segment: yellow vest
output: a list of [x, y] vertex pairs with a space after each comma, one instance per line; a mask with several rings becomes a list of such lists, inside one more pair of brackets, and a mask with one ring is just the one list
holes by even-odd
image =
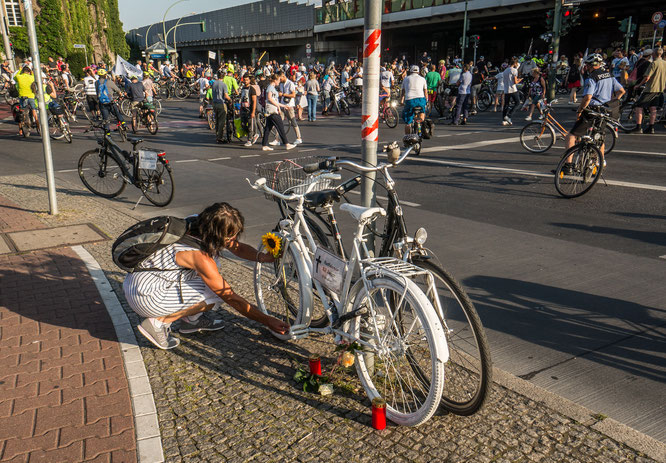
[[19, 97], [35, 98], [35, 94], [32, 90], [32, 84], [35, 80], [34, 75], [25, 73], [20, 73], [15, 76], [14, 79], [17, 83]]

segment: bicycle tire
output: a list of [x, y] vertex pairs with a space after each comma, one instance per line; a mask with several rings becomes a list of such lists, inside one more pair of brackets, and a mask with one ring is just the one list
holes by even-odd
[[159, 128], [158, 124], [157, 119], [154, 113], [151, 112], [146, 115], [146, 127], [149, 133], [154, 135], [158, 132], [158, 128]]
[[389, 107], [385, 112], [385, 121], [388, 127], [391, 128], [395, 128], [398, 124], [398, 113], [397, 109], [393, 107]]
[[[265, 263], [255, 262], [254, 283], [255, 296], [258, 308], [264, 313], [277, 318], [291, 326], [301, 323], [302, 317], [301, 311], [303, 307], [311, 306], [312, 291], [304, 286], [304, 278], [300, 276], [307, 274], [303, 260], [299, 257], [289, 243], [281, 256], [272, 263]], [[269, 329], [272, 335], [281, 340], [289, 340], [291, 335], [277, 333]], [[259, 247], [259, 252], [263, 252], [265, 248], [262, 243]]]
[[63, 121], [63, 130], [65, 139], [68, 143], [72, 143], [73, 139], [73, 138], [70, 126], [66, 121]]
[[161, 100], [154, 97], [153, 102], [155, 106], [156, 115], [160, 115], [162, 112], [162, 107]]
[[130, 105], [130, 100], [126, 99], [123, 99], [120, 104], [120, 110], [123, 115], [128, 117], [131, 116], [132, 112]]
[[[84, 185], [89, 190], [96, 195], [106, 198], [114, 198], [121, 194], [124, 190], [126, 185], [120, 163], [113, 156], [104, 154], [98, 149], [85, 151], [80, 158], [78, 164], [78, 174]], [[94, 179], [109, 179], [96, 181], [96, 186], [100, 182], [110, 185], [109, 191], [103, 191], [98, 187], [93, 185]]]
[[172, 172], [170, 166], [160, 158], [155, 170], [151, 170], [139, 169], [139, 177], [140, 187], [144, 195], [150, 202], [156, 206], [161, 207], [167, 206], [173, 199], [175, 191], [175, 185]]
[[481, 92], [477, 98], [477, 107], [479, 111], [483, 112], [487, 111], [490, 107], [492, 103], [493, 99], [492, 93], [486, 90]]
[[606, 125], [604, 132], [604, 141], [605, 145], [604, 150], [604, 156], [612, 152], [615, 146], [618, 136], [617, 132], [612, 126]]
[[179, 100], [184, 100], [188, 97], [190, 92], [188, 87], [178, 86], [175, 89], [174, 97]]
[[57, 140], [62, 140], [65, 136], [64, 130], [60, 123], [55, 121], [52, 116], [50, 116], [48, 122], [49, 135], [52, 139]]
[[432, 259], [414, 255], [413, 263], [422, 269], [430, 271], [436, 280], [438, 296], [443, 313], [436, 312], [445, 330], [449, 352], [449, 360], [446, 365], [446, 382], [443, 389], [441, 407], [455, 414], [466, 416], [473, 414], [481, 408], [489, 396], [492, 380], [492, 364], [489, 345], [479, 316], [471, 300], [457, 280]]
[[215, 130], [215, 123], [214, 112], [211, 110], [207, 110], [206, 113], [206, 117], [209, 129], [213, 131]]
[[[591, 189], [596, 183], [600, 177], [603, 169], [603, 158], [598, 147], [590, 143], [579, 143], [566, 151], [562, 157], [555, 171], [555, 185], [556, 189], [560, 195], [566, 198], [573, 198], [580, 197]], [[574, 171], [572, 175], [565, 175], [563, 171], [565, 162], [569, 156], [573, 156]], [[571, 189], [567, 188], [566, 185], [572, 185]], [[580, 184], [580, 190], [576, 187]]]
[[620, 126], [625, 133], [629, 133], [636, 129], [638, 125], [636, 121], [635, 110], [634, 102], [630, 101], [624, 103], [620, 109]]
[[348, 102], [342, 101], [341, 100], [342, 110], [345, 115], [350, 115], [350, 109], [349, 104], [346, 103]]
[[[386, 417], [398, 425], [417, 426], [428, 420], [438, 409], [444, 384], [444, 369], [443, 360], [447, 356], [446, 340], [442, 326], [426, 296], [412, 280], [406, 280], [406, 285], [399, 280], [386, 276], [377, 276], [359, 282], [362, 286], [354, 299], [352, 310], [363, 310], [364, 305], [370, 313], [353, 318], [349, 332], [354, 336], [369, 343], [388, 342], [401, 344], [405, 349], [384, 349], [382, 356], [370, 354], [368, 350], [356, 353], [356, 369], [364, 389], [371, 400], [381, 396], [386, 402]], [[392, 301], [400, 301], [401, 305], [396, 308], [392, 307]], [[375, 330], [380, 331], [379, 341], [375, 336]], [[378, 348], [386, 347], [380, 344]]]
[[421, 142], [420, 142], [413, 145], [413, 148], [411, 153], [415, 155], [415, 156], [419, 156], [422, 148]]
[[556, 135], [554, 129], [548, 124], [540, 122], [531, 122], [523, 127], [520, 133], [520, 142], [522, 147], [528, 151], [534, 153], [543, 153], [549, 150], [553, 145], [556, 139]]

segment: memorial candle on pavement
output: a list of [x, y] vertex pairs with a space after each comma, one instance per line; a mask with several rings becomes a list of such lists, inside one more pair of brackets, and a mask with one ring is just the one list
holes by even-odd
[[321, 360], [319, 356], [314, 356], [309, 358], [309, 364], [310, 374], [313, 375], [321, 376], [322, 375], [321, 364]]
[[372, 425], [374, 429], [381, 430], [386, 428], [386, 404], [385, 400], [380, 397], [377, 397], [372, 400]]

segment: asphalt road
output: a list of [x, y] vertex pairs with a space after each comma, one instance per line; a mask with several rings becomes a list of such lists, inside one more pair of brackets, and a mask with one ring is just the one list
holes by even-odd
[[[525, 114], [515, 114], [513, 127], [501, 127], [499, 113], [488, 112], [472, 118], [467, 126], [436, 125], [434, 138], [424, 143], [423, 152], [392, 171], [412, 231], [425, 224], [430, 236], [428, 244], [468, 290], [487, 330], [495, 365], [666, 442], [666, 313], [666, 170], [666, 131], [660, 124], [655, 135], [621, 135], [614, 152], [609, 155], [604, 177], [586, 196], [569, 201], [558, 196], [550, 173], [564, 151], [561, 139], [547, 154], [537, 155], [524, 151], [517, 140]], [[349, 117], [321, 117], [314, 123], [302, 122], [304, 144], [292, 151], [262, 152], [259, 147], [214, 144], [214, 135], [196, 115], [195, 101], [167, 103], [155, 137], [143, 131], [144, 145], [165, 149], [176, 179], [176, 198], [168, 208], [155, 208], [144, 200], [131, 212], [140, 192], [131, 187], [109, 204], [143, 218], [160, 214], [182, 215], [197, 212], [212, 201], [225, 200], [241, 208], [247, 219], [246, 241], [253, 243], [275, 224], [275, 207], [248, 187], [244, 177], [254, 178], [254, 164], [289, 157], [332, 155], [360, 158], [360, 117], [357, 110]], [[40, 139], [18, 139], [14, 123], [0, 123], [1, 176], [45, 171]], [[86, 194], [76, 172], [78, 157], [96, 143], [82, 124], [75, 126], [75, 143], [52, 142], [56, 177], [77, 186], [77, 194]], [[572, 106], [558, 105], [555, 114], [565, 127], [572, 125]], [[380, 127], [380, 143], [402, 138], [402, 127], [391, 129]]]

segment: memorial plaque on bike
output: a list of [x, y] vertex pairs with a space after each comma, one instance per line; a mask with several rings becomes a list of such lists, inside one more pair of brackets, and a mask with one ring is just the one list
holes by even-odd
[[315, 257], [313, 263], [314, 268], [313, 275], [314, 279], [321, 283], [324, 287], [338, 295], [342, 293], [344, 282], [344, 277], [346, 270], [346, 261], [320, 247], [318, 247], [315, 253]]
[[149, 170], [156, 170], [157, 166], [158, 153], [154, 151], [139, 150], [139, 168]]

